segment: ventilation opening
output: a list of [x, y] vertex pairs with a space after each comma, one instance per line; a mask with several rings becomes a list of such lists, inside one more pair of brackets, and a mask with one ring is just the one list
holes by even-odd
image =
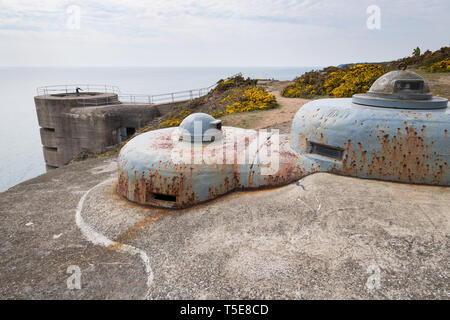
[[127, 127], [126, 130], [126, 134], [129, 139], [132, 135], [134, 135], [136, 131], [136, 129], [131, 127]]
[[176, 196], [161, 194], [151, 194], [153, 195], [153, 199], [158, 200], [172, 202], [176, 202]]
[[218, 130], [222, 130], [222, 121], [220, 120], [216, 120], [212, 122], [212, 126], [216, 129]]
[[55, 147], [50, 147], [44, 146], [44, 149], [50, 151], [57, 152], [58, 149]]
[[43, 128], [44, 131], [51, 132], [55, 132], [55, 129], [53, 128]]
[[336, 159], [341, 160], [343, 156], [343, 150], [339, 148], [318, 144], [311, 142], [310, 141], [311, 149], [310, 153], [328, 157]]
[[415, 80], [411, 79], [413, 80], [399, 80], [395, 81], [395, 87], [397, 90], [398, 91], [423, 91], [424, 81], [420, 80]]
[[116, 136], [117, 134], [117, 139], [118, 143], [122, 143], [130, 138], [136, 133], [136, 129], [133, 127], [121, 127], [112, 131], [113, 136]]

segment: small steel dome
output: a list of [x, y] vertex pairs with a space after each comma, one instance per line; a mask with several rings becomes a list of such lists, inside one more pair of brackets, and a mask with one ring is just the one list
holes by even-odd
[[203, 113], [196, 113], [190, 115], [184, 119], [181, 123], [179, 127], [180, 131], [180, 140], [194, 142], [212, 142], [218, 140], [222, 137], [222, 125], [221, 120], [217, 120], [213, 117], [207, 114]]
[[447, 108], [448, 99], [432, 96], [429, 87], [424, 78], [414, 72], [403, 70], [398, 70], [387, 73], [376, 80], [366, 94], [355, 94], [352, 99], [353, 103], [371, 106], [380, 107], [408, 109], [432, 109]]

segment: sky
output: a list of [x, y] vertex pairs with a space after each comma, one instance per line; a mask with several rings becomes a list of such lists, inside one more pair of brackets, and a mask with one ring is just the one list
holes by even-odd
[[[108, 0], [83, 1], [47, 0], [0, 0], [0, 66], [72, 67], [87, 66], [91, 67], [122, 66], [248, 66], [324, 66], [355, 62], [371, 62], [392, 60], [410, 55], [414, 47], [434, 50], [450, 45], [450, 0], [381, 0], [173, 0]], [[374, 5], [379, 9], [379, 16], [372, 10]]]

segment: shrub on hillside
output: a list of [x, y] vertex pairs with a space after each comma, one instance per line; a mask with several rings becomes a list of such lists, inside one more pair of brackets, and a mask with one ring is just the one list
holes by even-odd
[[354, 94], [367, 92], [376, 79], [389, 71], [382, 66], [377, 64], [365, 64], [363, 65], [358, 65], [352, 66], [346, 69], [330, 73], [325, 82], [324, 86], [327, 94], [336, 97], [350, 97]]
[[315, 96], [320, 96], [327, 95], [337, 97], [349, 97], [356, 93], [362, 93], [367, 91], [376, 79], [388, 71], [383, 66], [376, 64], [360, 64], [341, 69], [333, 67], [326, 68], [321, 71], [311, 71], [296, 79], [295, 83], [283, 89], [281, 94], [286, 97], [292, 97], [311, 98]]
[[446, 59], [441, 61], [432, 64], [429, 70], [431, 71], [429, 72], [450, 72], [450, 59]]
[[226, 114], [229, 114], [243, 112], [258, 110], [262, 110], [274, 108], [277, 106], [277, 103], [274, 95], [270, 94], [267, 90], [254, 86], [243, 91], [237, 101], [231, 104], [227, 104], [224, 110], [212, 115], [216, 117]]
[[418, 55], [414, 55], [393, 61], [389, 62], [385, 64], [388, 69], [396, 70], [401, 63], [404, 63], [410, 67], [417, 68], [424, 67], [428, 68], [435, 63], [445, 60], [450, 58], [450, 47], [445, 46], [433, 52], [427, 49], [423, 54]]
[[256, 85], [257, 80], [248, 78], [246, 79], [240, 74], [225, 80], [220, 80], [215, 88], [205, 96], [193, 100], [185, 104], [174, 107], [172, 112], [167, 115], [159, 125], [160, 128], [178, 126], [184, 118], [192, 113], [199, 112], [207, 113], [215, 117], [220, 117], [228, 114], [258, 110], [264, 110], [277, 107], [276, 97], [266, 90]]
[[281, 91], [281, 95], [286, 97], [299, 98], [311, 98], [316, 96], [327, 95], [324, 86], [323, 86], [327, 78], [330, 73], [339, 71], [340, 69], [336, 67], [331, 66], [320, 70], [307, 72], [301, 76], [294, 79], [294, 84], [288, 86]]
[[238, 74], [234, 76], [224, 80], [222, 79], [218, 81], [214, 91], [220, 93], [233, 88], [244, 86], [255, 86], [258, 80], [249, 78], [245, 79], [242, 75], [243, 74]]

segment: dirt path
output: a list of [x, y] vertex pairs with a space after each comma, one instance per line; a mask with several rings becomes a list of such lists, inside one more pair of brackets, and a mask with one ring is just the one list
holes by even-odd
[[268, 90], [272, 94], [274, 94], [280, 107], [279, 108], [263, 111], [257, 111], [245, 113], [232, 114], [221, 118], [225, 126], [232, 126], [252, 129], [271, 128], [277, 128], [283, 133], [289, 132], [290, 128], [290, 124], [295, 114], [302, 105], [310, 101], [309, 99], [293, 98], [288, 98], [282, 97], [280, 93], [282, 88], [283, 88], [293, 82], [289, 81], [270, 81], [259, 84]]
[[421, 70], [411, 70], [418, 73], [427, 81], [427, 82], [433, 95], [440, 96], [445, 98], [450, 99], [450, 73], [432, 73]]

